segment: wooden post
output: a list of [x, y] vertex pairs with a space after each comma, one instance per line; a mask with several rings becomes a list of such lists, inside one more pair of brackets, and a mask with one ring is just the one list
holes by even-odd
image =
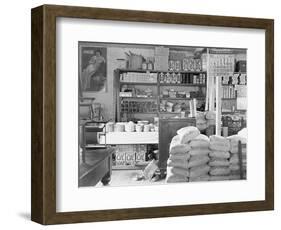
[[221, 76], [216, 76], [216, 135], [222, 136], [221, 135]]
[[209, 109], [210, 104], [209, 106], [210, 101], [209, 94], [210, 76], [211, 78], [210, 71], [210, 65], [209, 67], [210, 63], [209, 60], [210, 56], [209, 53], [209, 49], [208, 47], [206, 53], [207, 67], [206, 71], [207, 69], [206, 79], [207, 83], [206, 81], [206, 96], [205, 111], [208, 111]]

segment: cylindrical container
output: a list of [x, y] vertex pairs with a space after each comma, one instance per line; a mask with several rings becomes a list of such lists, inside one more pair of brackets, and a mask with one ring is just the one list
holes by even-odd
[[131, 122], [126, 123], [125, 127], [125, 131], [128, 132], [134, 132], [135, 130], [135, 124], [134, 123], [130, 121]]
[[142, 131], [146, 132], [150, 132], [150, 125], [146, 124], [148, 125], [144, 125], [144, 130]]
[[176, 71], [180, 71], [181, 69], [181, 61], [177, 60], [176, 62], [175, 60], [175, 69]]
[[137, 124], [136, 127], [136, 132], [143, 132], [143, 128], [144, 126], [140, 124]]
[[169, 60], [169, 70], [171, 71], [175, 70], [175, 64], [174, 60]]
[[181, 114], [181, 118], [185, 118], [185, 111], [182, 111]]
[[114, 123], [112, 122], [108, 122], [106, 125], [106, 132], [114, 132]]
[[147, 65], [147, 69], [149, 70], [153, 70], [153, 63], [151, 62], [150, 61]]
[[122, 123], [116, 123], [115, 126], [114, 131], [117, 132], [124, 132], [125, 130], [125, 125]]
[[222, 127], [222, 129], [223, 137], [227, 137], [228, 135], [228, 127]]
[[147, 69], [147, 64], [148, 63], [144, 62], [142, 64], [142, 69], [145, 70]]

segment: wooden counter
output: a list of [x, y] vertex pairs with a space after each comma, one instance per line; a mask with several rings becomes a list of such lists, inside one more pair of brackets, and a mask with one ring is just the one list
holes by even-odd
[[158, 144], [159, 137], [159, 133], [157, 132], [108, 132], [110, 133], [106, 133], [106, 137], [102, 136], [100, 138], [99, 143], [101, 144], [105, 144], [105, 138], [106, 138], [106, 144], [112, 145], [125, 144]]

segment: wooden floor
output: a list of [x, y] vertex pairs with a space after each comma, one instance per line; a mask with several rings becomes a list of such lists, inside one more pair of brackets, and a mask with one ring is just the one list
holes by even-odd
[[[164, 184], [165, 182], [165, 180], [161, 180], [156, 182], [153, 182], [148, 180], [144, 180], [136, 181], [135, 178], [139, 175], [141, 175], [142, 171], [140, 170], [113, 170], [112, 173], [111, 180], [108, 186], [131, 186], [150, 185], [155, 185]], [[101, 182], [96, 185], [96, 187], [104, 187]]]

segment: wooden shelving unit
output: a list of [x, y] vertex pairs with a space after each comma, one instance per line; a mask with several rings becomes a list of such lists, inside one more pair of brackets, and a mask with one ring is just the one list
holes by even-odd
[[[155, 101], [157, 107], [157, 111], [137, 112], [128, 112], [129, 116], [136, 114], [136, 115], [140, 114], [147, 115], [148, 118], [152, 118], [151, 114], [152, 115], [160, 117], [163, 115], [177, 115], [181, 112], [172, 112], [160, 111], [160, 104], [162, 100], [173, 101], [188, 101], [194, 98], [165, 98], [160, 95], [162, 87], [178, 87], [185, 88], [194, 87], [198, 87], [202, 88], [206, 87], [207, 77], [207, 71], [169, 71], [157, 70], [123, 69], [115, 69], [115, 87], [116, 93], [115, 91], [116, 101], [116, 120], [121, 121], [122, 114], [121, 105], [122, 101]], [[204, 74], [205, 79], [204, 83], [166, 83], [160, 82], [159, 75], [160, 73], [164, 73], [187, 74], [197, 75]], [[122, 85], [137, 86], [147, 86], [152, 88], [155, 94], [151, 97], [139, 97], [135, 96], [131, 97], [123, 97], [119, 95]], [[157, 82], [143, 82], [121, 81], [119, 76], [124, 73], [145, 73], [149, 74], [152, 73], [157, 73]], [[204, 97], [200, 96], [195, 98], [200, 101], [205, 101], [206, 90], [203, 89], [204, 93]]]

